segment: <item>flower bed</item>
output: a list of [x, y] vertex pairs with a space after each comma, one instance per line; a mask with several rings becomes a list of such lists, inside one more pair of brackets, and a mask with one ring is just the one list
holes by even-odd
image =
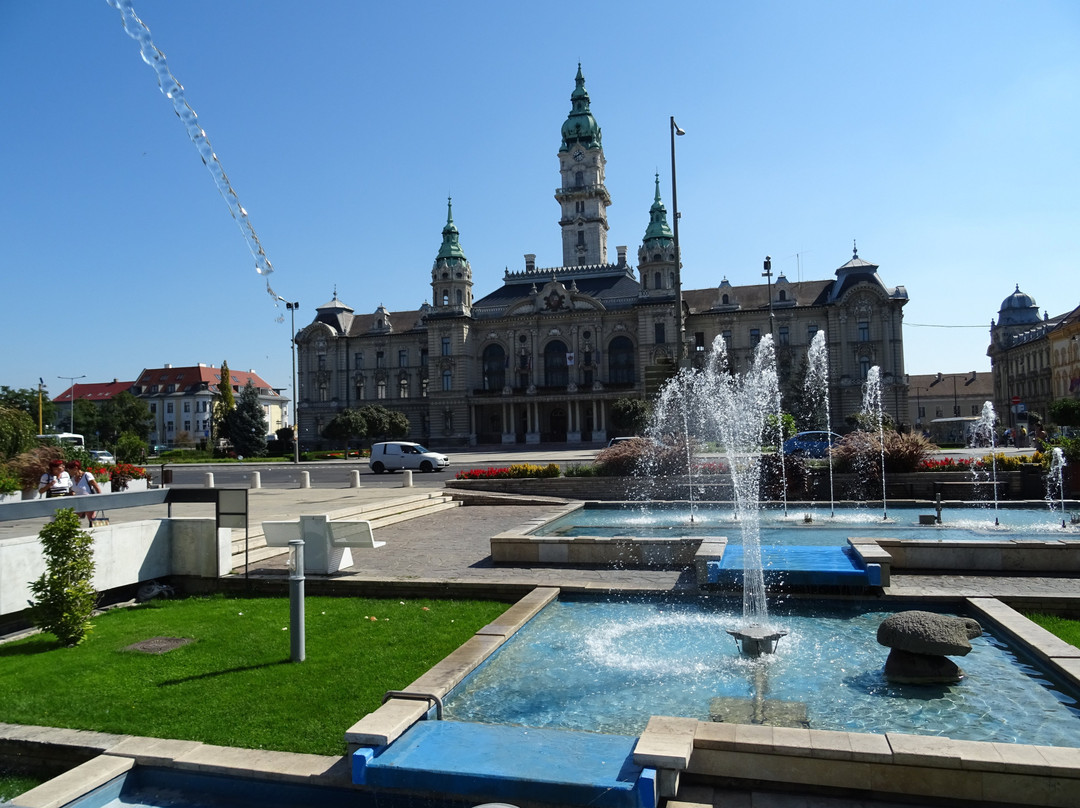
[[560, 477], [560, 470], [557, 464], [552, 463], [545, 466], [534, 464], [515, 464], [508, 467], [462, 470], [457, 473], [456, 479], [463, 480], [490, 479], [548, 478]]

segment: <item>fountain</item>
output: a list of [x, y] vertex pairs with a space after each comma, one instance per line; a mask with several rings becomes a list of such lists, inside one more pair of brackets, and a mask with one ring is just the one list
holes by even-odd
[[869, 370], [864, 386], [862, 413], [874, 422], [877, 428], [880, 448], [880, 474], [881, 480], [883, 520], [887, 520], [888, 516], [886, 489], [885, 468], [884, 417], [881, 396], [880, 367], [872, 366]]
[[991, 485], [993, 492], [995, 519], [995, 525], [999, 525], [998, 510], [998, 493], [996, 459], [996, 413], [991, 401], [985, 401], [979, 419], [972, 431], [969, 446], [989, 446], [991, 461]]
[[[808, 353], [808, 365], [804, 385], [809, 412], [808, 422], [818, 424], [822, 410], [824, 414], [825, 429], [828, 434], [832, 435], [831, 412], [829, 397], [829, 381], [827, 344], [824, 331], [817, 331], [811, 343]], [[835, 515], [835, 503], [833, 469], [833, 461], [830, 450], [828, 458], [830, 506], [830, 515]]]
[[1052, 511], [1054, 506], [1053, 493], [1053, 487], [1056, 483], [1063, 516], [1061, 525], [1064, 529], [1066, 525], [1064, 516], [1065, 512], [1064, 489], [1064, 469], [1067, 464], [1061, 447], [1054, 447], [1052, 451], [1049, 470], [1047, 477], [1047, 500]]

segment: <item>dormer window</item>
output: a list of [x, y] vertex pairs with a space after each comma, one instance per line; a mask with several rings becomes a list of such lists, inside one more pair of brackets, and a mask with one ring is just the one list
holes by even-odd
[[729, 305], [730, 303], [729, 295], [727, 294], [723, 294], [721, 300], [722, 304], [725, 305]]
[[778, 301], [783, 302], [787, 300], [786, 291], [784, 290], [778, 290]]

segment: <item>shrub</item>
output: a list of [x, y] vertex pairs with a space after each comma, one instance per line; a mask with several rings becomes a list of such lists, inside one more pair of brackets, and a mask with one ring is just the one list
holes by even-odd
[[508, 467], [464, 470], [458, 472], [455, 478], [464, 480], [475, 479], [537, 478], [548, 478], [560, 476], [560, 470], [557, 464], [552, 463], [545, 466], [534, 464], [515, 464]]
[[760, 480], [759, 493], [762, 500], [781, 500], [785, 494], [784, 484], [786, 480], [786, 493], [788, 497], [805, 493], [809, 479], [807, 460], [800, 456], [769, 453], [761, 455], [760, 466]]
[[146, 463], [147, 445], [145, 441], [133, 432], [123, 432], [119, 437], [115, 445], [115, 454], [118, 461], [126, 463]]
[[63, 645], [72, 646], [79, 644], [91, 628], [90, 620], [97, 598], [92, 582], [94, 570], [92, 538], [88, 532], [80, 528], [79, 518], [71, 508], [62, 508], [57, 511], [55, 520], [45, 525], [39, 533], [47, 571], [31, 584], [31, 616], [35, 624], [44, 631], [54, 634]]
[[19, 480], [22, 489], [35, 489], [39, 487], [41, 476], [47, 472], [51, 460], [65, 458], [62, 450], [56, 446], [40, 446], [16, 456], [9, 461], [8, 466], [11, 471]]
[[[880, 479], [882, 451], [882, 440], [878, 433], [858, 430], [850, 433], [839, 440], [831, 452], [835, 470], [841, 472], [860, 471], [872, 479]], [[911, 472], [919, 470], [934, 448], [933, 444], [921, 435], [916, 433], [884, 432], [884, 462], [886, 474]]]
[[563, 471], [564, 477], [588, 477], [601, 476], [599, 467], [593, 464], [569, 464]]
[[8, 494], [20, 491], [22, 487], [20, 478], [16, 473], [6, 465], [0, 465], [0, 494]]
[[599, 452], [595, 460], [601, 474], [611, 476], [631, 476], [639, 472], [657, 476], [686, 473], [686, 452], [684, 447], [675, 444], [674, 440], [660, 441], [643, 438], [635, 438], [632, 440], [619, 442]]
[[966, 472], [971, 472], [977, 461], [970, 458], [954, 458], [948, 457], [939, 459], [930, 458], [923, 460], [918, 469], [920, 471]]

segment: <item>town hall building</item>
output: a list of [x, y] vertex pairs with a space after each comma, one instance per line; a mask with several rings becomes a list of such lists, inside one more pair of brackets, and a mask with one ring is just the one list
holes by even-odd
[[537, 267], [534, 254], [526, 254], [521, 271], [505, 271], [501, 287], [476, 297], [473, 274], [448, 202], [446, 223], [430, 275], [431, 301], [417, 310], [358, 313], [337, 296], [317, 308], [315, 320], [297, 333], [299, 439], [304, 450], [330, 444], [320, 434], [337, 412], [374, 403], [402, 412], [409, 418], [412, 439], [438, 446], [556, 443], [575, 444], [605, 441], [611, 433], [611, 406], [617, 399], [650, 397], [682, 366], [701, 366], [717, 337], [724, 337], [733, 370], [746, 370], [763, 335], [773, 334], [781, 379], [796, 397], [812, 339], [824, 330], [830, 358], [830, 405], [834, 425], [861, 409], [863, 383], [872, 366], [880, 367], [883, 404], [899, 424], [908, 411], [903, 355], [902, 310], [908, 299], [904, 286], [886, 287], [874, 265], [856, 254], [826, 280], [791, 282], [782, 274], [763, 283], [733, 285], [725, 276], [713, 288], [681, 290], [674, 237], [661, 196], [659, 175], [642, 239], [633, 257], [624, 245], [609, 254], [607, 210], [612, 201], [605, 183], [606, 159], [580, 66], [557, 153], [560, 185], [556, 192], [563, 257], [561, 267]]

